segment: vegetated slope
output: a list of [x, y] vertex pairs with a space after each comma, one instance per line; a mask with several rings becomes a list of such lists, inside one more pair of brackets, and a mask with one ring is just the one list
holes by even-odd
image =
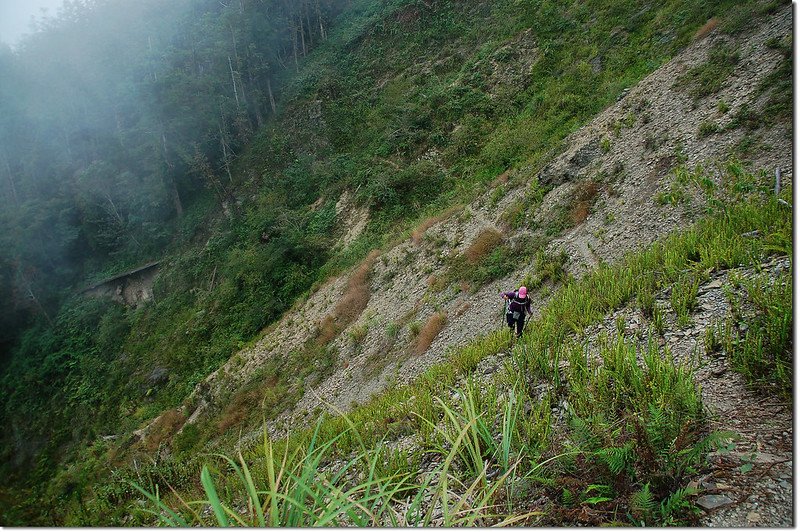
[[[315, 386], [313, 377], [328, 369], [318, 364], [308, 368], [313, 378], [293, 384], [290, 390], [305, 394], [299, 401], [297, 411], [311, 413], [321, 398], [342, 409], [363, 401], [392, 381], [405, 382], [442, 358], [447, 348], [462, 345], [498, 327], [503, 307], [496, 294], [528, 280], [534, 287], [535, 308], [546, 302], [553, 285], [564, 278], [562, 269], [576, 276], [601, 262], [611, 262], [691, 221], [701, 212], [678, 182], [698, 164], [711, 167], [731, 156], [744, 156], [735, 146], [752, 141], [753, 133], [742, 127], [727, 128], [744, 109], [760, 109], [766, 99], [761, 85], [782, 65], [783, 55], [766, 43], [787, 36], [790, 20], [786, 10], [741, 41], [714, 33], [698, 42], [636, 86], [626, 96], [564, 142], [569, 147], [534, 177], [525, 167], [498, 182], [486, 194], [377, 257], [371, 257], [353, 274], [332, 279], [286, 315], [251, 348], [238, 354], [197, 388], [191, 413], [196, 418], [213, 403], [259, 375], [258, 371], [281, 357], [306, 355], [318, 339], [333, 355], [334, 373]], [[698, 101], [675, 81], [693, 70], [713, 66], [713, 52], [723, 46], [743, 51], [737, 65], [716, 92]], [[789, 125], [782, 122], [758, 132], [762, 147], [754, 153], [753, 168], [782, 168], [784, 182], [791, 182]], [[351, 312], [333, 339], [329, 319]], [[438, 331], [421, 327], [442, 313], [448, 317]], [[707, 137], [700, 130], [708, 122], [724, 130]], [[493, 268], [499, 270], [501, 279], [491, 280], [492, 273], [481, 272]], [[720, 112], [720, 101], [729, 107], [725, 113]]]
[[[524, 282], [533, 288], [537, 311], [547, 304], [552, 294], [569, 276], [578, 276], [601, 263], [613, 262], [695, 219], [716, 201], [735, 206], [746, 191], [770, 188], [770, 173], [749, 181], [741, 167], [729, 157], [749, 158], [754, 168], [781, 169], [783, 186], [791, 183], [790, 126], [784, 116], [772, 123], [758, 120], [779, 102], [770, 82], [785, 66], [791, 16], [786, 8], [737, 40], [713, 31], [643, 81], [566, 142], [567, 149], [537, 173], [524, 166], [496, 180], [491, 190], [473, 203], [423, 223], [407, 242], [398, 243], [383, 255], [371, 255], [356, 270], [321, 287], [250, 348], [239, 354], [197, 389], [188, 410], [190, 424], [202, 423], [247, 427], [248, 411], [261, 402], [261, 413], [271, 417], [282, 405], [279, 396], [299, 398], [296, 409], [266, 427], [274, 437], [316, 418], [324, 408], [346, 409], [354, 402], [363, 402], [390, 384], [405, 384], [445, 359], [446, 350], [458, 358], [462, 346], [499, 327], [501, 309], [496, 293]], [[688, 361], [704, 337], [709, 355], [715, 353], [711, 319], [725, 319], [729, 314], [719, 297], [722, 282], [734, 274], [725, 273], [707, 284], [700, 273], [669, 280], [678, 282], [662, 294], [643, 287], [634, 290], [636, 305], [606, 317], [604, 329], [647, 352], [647, 332], [655, 332], [662, 349]], [[555, 512], [545, 522], [603, 522], [605, 509], [593, 510], [591, 506], [632, 494], [632, 488], [605, 485], [593, 488], [616, 493], [590, 502], [554, 501], [545, 492], [536, 504]], [[275, 378], [263, 374], [278, 371], [281, 356], [305, 357], [318, 364], [321, 350], [331, 368], [311, 367], [294, 382], [275, 388]], [[550, 402], [556, 399], [554, 426], [581, 419], [552, 381], [554, 368], [542, 367]], [[388, 423], [383, 429], [407, 435], [398, 444], [411, 455], [419, 447], [406, 420], [372, 414], [373, 420]], [[742, 380], [702, 397], [712, 409], [738, 395], [748, 396]], [[589, 358], [599, 356], [607, 366], [616, 346], [598, 338], [597, 331], [587, 333]], [[787, 494], [782, 487], [768, 507], [776, 510], [767, 517], [748, 515], [749, 523], [785, 524], [788, 517], [774, 501]], [[633, 512], [645, 521], [668, 522], [686, 510], [660, 514], [646, 505]], [[788, 410], [781, 406], [775, 450], [785, 443]], [[506, 353], [481, 365], [479, 375], [495, 376]], [[587, 486], [564, 486], [573, 498], [589, 500]], [[707, 386], [719, 384], [706, 365], [696, 376]], [[785, 262], [773, 263], [778, 286], [785, 286]], [[579, 346], [588, 317], [576, 317], [574, 328]], [[683, 464], [686, 469], [671, 480], [682, 481], [694, 466]], [[726, 524], [745, 523], [733, 512]], [[514, 365], [529, 355], [517, 349]], [[449, 523], [441, 511], [432, 523]], [[503, 346], [503, 340], [492, 335], [490, 345]], [[550, 349], [558, 348], [559, 338], [549, 338]], [[701, 253], [686, 264], [708, 259]], [[699, 324], [686, 330], [692, 318]], [[527, 375], [532, 368], [515, 368]], [[689, 491], [678, 497], [682, 505]]]
[[[310, 420], [319, 406], [312, 389], [327, 400], [344, 407], [367, 398], [390, 382], [405, 381], [444, 355], [445, 347], [473, 339], [476, 331], [488, 331], [499, 322], [500, 307], [485, 305], [495, 301], [496, 291], [518, 283], [523, 274], [511, 272], [534, 258], [536, 266], [529, 283], [546, 285], [537, 295], [537, 305], [547, 298], [546, 292], [564, 279], [564, 266], [573, 270], [578, 262], [567, 264], [549, 241], [588, 215], [587, 225], [600, 219], [591, 212], [600, 197], [613, 201], [604, 183], [586, 182], [576, 206], [556, 200], [575, 185], [571, 181], [543, 196], [556, 183], [542, 172], [539, 187], [524, 186], [546, 160], [545, 152], [577, 125], [614, 99], [627, 80], [651, 69], [658, 54], [626, 70], [618, 65], [636, 47], [627, 42], [591, 64], [602, 81], [597, 89], [586, 86], [585, 63], [574, 68], [562, 50], [573, 41], [559, 43], [560, 53], [553, 56], [541, 52], [529, 30], [516, 33], [506, 28], [506, 44], [495, 48], [498, 54], [477, 53], [474, 72], [457, 70], [470, 45], [455, 51], [445, 49], [440, 60], [411, 67], [401, 65], [414, 53], [385, 45], [395, 28], [425, 29], [430, 7], [401, 10], [381, 30], [359, 30], [342, 48], [370, 57], [365, 51], [377, 43], [396, 53], [385, 63], [373, 63], [371, 72], [385, 79], [353, 74], [341, 79], [309, 68], [311, 81], [300, 82], [300, 93], [287, 116], [285, 130], [265, 133], [260, 144], [240, 161], [242, 171], [257, 173], [261, 159], [268, 177], [286, 183], [255, 194], [244, 225], [235, 230], [247, 232], [251, 239], [293, 239], [301, 228], [315, 228], [315, 254], [329, 243], [329, 232], [352, 220], [366, 229], [342, 236], [350, 245], [321, 271], [334, 271], [366, 255], [368, 248], [387, 241], [386, 229], [413, 216], [417, 208], [438, 199], [441, 205], [453, 200], [470, 200], [473, 191], [510, 166], [513, 171], [500, 177], [492, 193], [459, 212], [460, 220], [426, 221], [410, 242], [393, 247], [382, 257], [370, 256], [351, 274], [331, 281], [301, 301], [253, 347], [236, 356], [206, 383], [200, 384], [187, 406], [190, 408], [170, 412], [136, 434], [145, 436], [133, 452], [155, 456], [158, 462], [130, 478], [162, 478], [181, 490], [193, 482], [194, 471], [185, 453], [200, 449], [205, 440], [223, 434], [223, 443], [264, 415], [270, 418], [298, 401], [297, 413], [308, 411]], [[170, 329], [169, 334], [154, 335], [149, 343], [169, 338], [181, 346], [176, 361], [182, 376], [171, 381], [168, 401], [155, 390], [157, 401], [136, 411], [136, 419], [181, 396], [180, 388], [203, 377], [205, 369], [192, 367], [192, 345], [181, 338], [210, 338], [214, 346], [202, 344], [200, 354], [213, 348], [215, 356], [244, 338], [222, 318], [218, 327], [205, 316], [229, 317], [220, 301], [233, 301], [240, 292], [264, 285], [260, 271], [279, 265], [262, 261], [266, 252], [248, 246], [237, 247], [227, 270], [212, 268], [212, 260], [230, 240], [216, 235], [208, 242], [199, 262], [191, 255], [175, 261], [163, 285], [179, 292], [188, 278], [209, 289], [199, 299], [210, 304], [208, 314], [197, 308], [180, 312], [180, 327], [165, 319], [157, 329]], [[71, 508], [70, 523], [118, 513], [117, 502], [130, 500], [132, 489], [121, 480], [105, 485], [90, 462], [111, 459], [117, 474], [124, 479], [129, 471], [117, 470], [112, 454], [125, 453], [136, 439], [124, 435], [113, 443], [98, 438], [86, 463], [67, 471], [52, 488]], [[464, 28], [453, 24], [453, 4], [435, 5], [436, 23], [420, 34], [421, 41], [433, 34], [444, 43]], [[575, 24], [591, 27], [591, 7], [573, 6], [572, 21], [553, 16], [570, 27], [544, 27], [543, 35], [577, 35]], [[599, 140], [600, 152], [618, 153], [633, 133], [626, 128], [627, 115], [610, 125], [608, 143]], [[353, 117], [343, 111], [353, 104], [354, 88], [368, 89], [381, 112], [353, 113]], [[393, 108], [409, 86], [418, 88], [433, 72], [448, 76], [413, 94], [417, 108]], [[637, 20], [652, 24], [620, 30], [648, 42], [653, 38], [652, 10], [639, 12]], [[295, 213], [279, 208], [282, 193], [308, 207], [298, 225]], [[250, 297], [246, 305], [235, 305], [256, 324], [259, 308]], [[280, 269], [300, 287], [314, 276], [307, 268], [296, 275]], [[550, 69], [567, 69], [557, 84], [542, 75]], [[74, 497], [70, 485], [91, 486], [89, 495]], [[519, 81], [531, 75], [536, 83], [516, 93]], [[590, 258], [588, 240], [577, 240], [577, 249]], [[471, 9], [495, 13], [491, 3], [476, 3]], [[423, 123], [404, 123], [403, 116], [423, 116]], [[354, 161], [341, 154], [348, 152], [367, 154]], [[444, 132], [450, 141], [439, 147], [435, 140]], [[171, 303], [178, 305], [190, 298], [188, 292]], [[385, 132], [378, 125], [401, 120]], [[777, 61], [778, 52], [764, 52], [771, 61]], [[529, 110], [523, 103], [533, 98], [537, 103]], [[511, 20], [522, 29], [529, 20]], [[150, 314], [147, 323], [158, 322], [158, 314]], [[488, 102], [481, 100], [481, 92], [493, 95]], [[641, 242], [652, 238], [643, 228]], [[339, 194], [349, 184], [354, 193]], [[675, 195], [669, 186], [664, 193], [671, 199]], [[482, 109], [479, 117], [465, 109]], [[593, 50], [583, 50], [581, 56], [593, 56]], [[504, 125], [491, 132], [494, 121]], [[353, 179], [336, 182], [341, 174]], [[625, 142], [616, 143], [616, 130]]]

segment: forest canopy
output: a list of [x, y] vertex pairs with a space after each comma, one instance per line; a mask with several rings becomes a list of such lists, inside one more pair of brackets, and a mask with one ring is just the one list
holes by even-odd
[[8, 352], [18, 331], [35, 316], [51, 321], [67, 291], [85, 277], [136, 265], [158, 256], [174, 236], [176, 221], [201, 197], [211, 192], [227, 209], [232, 202], [232, 161], [254, 133], [275, 111], [284, 71], [296, 69], [301, 58], [326, 37], [328, 26], [344, 4], [336, 0], [270, 1], [163, 0], [78, 0], [66, 1], [56, 16], [41, 19], [34, 33], [23, 38], [16, 49], [0, 48], [0, 272], [0, 350]]

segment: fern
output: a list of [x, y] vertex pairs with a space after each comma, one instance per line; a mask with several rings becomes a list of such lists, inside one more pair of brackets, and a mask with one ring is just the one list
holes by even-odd
[[704, 438], [687, 449], [679, 450], [677, 457], [677, 469], [676, 473], [680, 474], [684, 471], [691, 473], [695, 473], [694, 466], [709, 452], [713, 449], [717, 449], [726, 445], [737, 434], [727, 431], [715, 431]]
[[696, 489], [687, 487], [685, 488], [680, 488], [671, 494], [661, 502], [659, 510], [659, 520], [662, 525], [669, 525], [682, 524], [682, 517], [689, 515], [698, 513], [698, 509], [688, 498], [697, 493]]
[[570, 490], [566, 488], [562, 488], [562, 505], [566, 507], [571, 507], [574, 503], [575, 499], [573, 495]]
[[648, 405], [648, 414], [645, 425], [645, 431], [650, 445], [657, 455], [662, 456], [669, 451], [670, 444], [674, 431], [669, 418], [663, 410], [652, 403]]
[[631, 441], [620, 447], [610, 447], [599, 450], [595, 454], [602, 462], [606, 464], [613, 474], [617, 475], [624, 471], [628, 465], [632, 462], [635, 457], [633, 451], [633, 442]]
[[653, 512], [658, 507], [654, 496], [650, 489], [650, 483], [648, 482], [638, 491], [631, 495], [629, 504], [632, 511], [635, 516], [641, 518], [646, 522], [648, 522]]

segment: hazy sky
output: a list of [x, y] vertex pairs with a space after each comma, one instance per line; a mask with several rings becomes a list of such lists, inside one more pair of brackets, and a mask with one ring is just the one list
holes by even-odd
[[12, 45], [14, 45], [22, 34], [26, 33], [30, 33], [30, 24], [31, 16], [34, 15], [38, 18], [42, 13], [41, 8], [47, 8], [47, 14], [51, 16], [55, 15], [62, 4], [64, 0], [0, 0], [0, 40]]

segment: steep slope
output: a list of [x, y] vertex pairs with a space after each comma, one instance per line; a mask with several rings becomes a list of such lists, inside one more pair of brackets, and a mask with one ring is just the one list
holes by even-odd
[[[406, 382], [440, 360], [447, 351], [497, 328], [501, 309], [496, 293], [514, 286], [544, 263], [533, 254], [531, 237], [546, 238], [547, 233], [573, 225], [542, 248], [547, 258], [566, 252], [565, 269], [577, 277], [600, 262], [612, 262], [693, 220], [700, 211], [697, 202], [658, 205], [658, 200], [674, 187], [675, 167], [711, 166], [728, 158], [751, 133], [743, 128], [725, 129], [743, 109], [760, 109], [766, 101], [762, 85], [781, 65], [783, 55], [767, 44], [790, 33], [791, 12], [786, 8], [740, 41], [712, 32], [634, 87], [619, 101], [565, 141], [566, 150], [535, 176], [522, 169], [463, 209], [365, 263], [370, 275], [355, 272], [369, 302], [332, 341], [332, 373], [315, 385], [325, 370], [320, 369], [310, 383], [297, 382], [295, 392], [300, 398], [292, 414], [283, 415], [284, 424], [297, 412], [312, 420], [321, 398], [343, 410], [367, 399], [393, 382]], [[229, 400], [230, 391], [250, 382], [266, 361], [303, 351], [310, 340], [317, 338], [324, 318], [335, 313], [337, 304], [349, 295], [347, 276], [341, 276], [319, 288], [262, 336], [253, 347], [241, 352], [196, 388], [189, 417], [193, 423], [219, 400]], [[453, 257], [464, 256], [485, 231], [499, 231], [504, 242], [526, 246], [526, 251], [505, 258], [517, 269], [479, 288], [452, 284], [436, 286], [436, 279], [448, 279]], [[675, 83], [690, 71], [713, 62], [713, 51], [724, 46], [740, 50], [741, 58], [718, 92], [696, 101], [686, 88]], [[783, 123], [759, 131], [762, 145], [752, 163], [754, 168], [781, 169], [784, 186], [792, 181], [791, 136]], [[440, 331], [432, 332], [430, 345], [418, 352], [414, 330], [442, 311], [448, 316]], [[538, 188], [551, 187], [537, 207], [529, 192], [538, 180]], [[509, 211], [523, 211], [521, 228], [508, 227]], [[536, 309], [548, 299], [548, 289], [533, 295]], [[704, 136], [702, 126], [713, 122], [722, 131]], [[721, 114], [719, 101], [729, 108]], [[487, 256], [493, 249], [480, 251]]]
[[[262, 422], [272, 437], [303, 438], [304, 428], [331, 418], [323, 412], [360, 411], [374, 397], [436, 375], [443, 385], [466, 389], [475, 378], [484, 382], [479, 392], [516, 398], [503, 370], [512, 367], [528, 387], [524, 414], [550, 412], [553, 452], [563, 444], [569, 453], [573, 428], [568, 423], [572, 396], [551, 382], [553, 373], [528, 378], [529, 368], [518, 364], [531, 353], [527, 343], [511, 350], [500, 329], [501, 305], [497, 293], [525, 282], [534, 296], [535, 317], [540, 317], [564, 287], [683, 227], [710, 210], [715, 189], [730, 192], [729, 181], [746, 174], [745, 168], [782, 171], [783, 187], [791, 186], [791, 125], [784, 114], [775, 120], [773, 84], [789, 64], [791, 12], [787, 6], [745, 32], [714, 32], [714, 20], [699, 32], [693, 45], [624, 94], [618, 101], [548, 154], [540, 149], [559, 135], [554, 133], [541, 143], [521, 141], [500, 126], [487, 151], [508, 140], [517, 156], [528, 149], [533, 153], [528, 161], [489, 157], [491, 163], [471, 161], [470, 171], [499, 174], [480, 196], [466, 205], [441, 206], [442, 212], [369, 254], [366, 246], [387, 241], [369, 233], [405, 218], [385, 206], [376, 208], [372, 194], [393, 196], [406, 214], [419, 205], [432, 183], [461, 184], [467, 190], [437, 198], [472, 198], [469, 186], [455, 179], [461, 161], [476, 153], [441, 152], [430, 142], [414, 143], [411, 137], [419, 124], [391, 124], [400, 128], [387, 137], [404, 152], [385, 157], [381, 147], [358, 164], [381, 166], [374, 175], [348, 163], [322, 170], [355, 173], [332, 186], [288, 187], [303, 200], [303, 224], [273, 208], [276, 193], [254, 194], [246, 229], [264, 244], [276, 235], [261, 228], [278, 220], [278, 232], [324, 226], [315, 243], [346, 255], [367, 257], [356, 268], [313, 288], [275, 323], [200, 383], [178, 410], [169, 410], [133, 433], [101, 437], [88, 452], [99, 463], [108, 459], [115, 480], [93, 483], [91, 495], [69, 501], [76, 510], [72, 522], [84, 522], [85, 516], [122, 515], [129, 523], [149, 522], [139, 509], [146, 501], [126, 481], [174, 487], [179, 493], [197, 493], [196, 468], [207, 449], [229, 453], [234, 446], [252, 460], [252, 443], [262, 438]], [[668, 290], [650, 295], [663, 315], [609, 305], [603, 326], [606, 331], [632, 330], [624, 339], [644, 346], [644, 331], [667, 323], [660, 336], [661, 345], [684, 359], [710, 333], [709, 316], [722, 319], [733, 312], [718, 301], [721, 287], [699, 276], [700, 292], [714, 295], [714, 312], [693, 312], [697, 326], [687, 330]], [[336, 123], [336, 107], [325, 94], [350, 94], [333, 80], [319, 85], [319, 95], [302, 91], [285, 123], [301, 133], [288, 168], [295, 177], [319, 169], [307, 161], [342, 141], [331, 130], [348, 128]], [[404, 454], [412, 473], [430, 472], [435, 479], [444, 456], [432, 456], [430, 433], [415, 426], [419, 403], [406, 396], [385, 418], [369, 418], [364, 428], [376, 434], [387, 429], [384, 444]], [[545, 55], [528, 29], [488, 55], [478, 51], [480, 69], [490, 68], [487, 83], [478, 83], [495, 102], [528, 77]], [[207, 262], [191, 273], [210, 286], [225, 276], [226, 294], [234, 299], [236, 283], [259, 283], [257, 271], [277, 266], [263, 249], [231, 252], [243, 270], [219, 272]], [[375, 65], [381, 74], [375, 93], [392, 99], [450, 62], [463, 59], [465, 50], [443, 50], [440, 58], [406, 67], [398, 77], [391, 66]], [[593, 523], [593, 512], [577, 516], [551, 491], [533, 491], [541, 507], [555, 508], [550, 523]], [[749, 402], [754, 397], [742, 380], [720, 387], [703, 397], [709, 408], [720, 408], [738, 396]], [[190, 313], [166, 338], [217, 333], [208, 317]], [[67, 470], [51, 492], [73, 496], [73, 483], [87, 485], [86, 472], [106, 467]], [[595, 331], [578, 320], [570, 340], [585, 340], [607, 356]], [[421, 25], [418, 20], [431, 6], [399, 10], [391, 21]], [[488, 72], [461, 72], [449, 87], [456, 94]], [[373, 30], [361, 31], [347, 47], [363, 49], [380, 40]], [[319, 466], [322, 473], [338, 476], [348, 452]], [[791, 440], [791, 429], [766, 449], [783, 460], [781, 445]], [[469, 144], [470, 122], [456, 124], [451, 134]], [[705, 367], [693, 377], [705, 385], [722, 383]], [[406, 167], [432, 179], [415, 189]], [[787, 429], [785, 405], [769, 434]], [[252, 150], [252, 173], [271, 149]], [[771, 176], [760, 176], [741, 185], [761, 190]], [[734, 264], [713, 271], [727, 286]], [[432, 524], [451, 524], [440, 508], [432, 513]], [[477, 350], [484, 358], [473, 375], [470, 354]], [[786, 512], [776, 512], [763, 522], [786, 523]], [[308, 279], [308, 271], [285, 272], [287, 279]], [[457, 403], [464, 393], [435, 390]], [[763, 263], [783, 276], [785, 262]], [[246, 309], [255, 322], [261, 319], [258, 304]], [[248, 513], [244, 500], [233, 501], [240, 516]], [[573, 94], [563, 100], [564, 113], [569, 116]], [[603, 70], [603, 53], [588, 68]], [[737, 489], [746, 490], [750, 477], [744, 474]], [[205, 248], [220, 246], [218, 237], [209, 238]], [[339, 243], [331, 246], [328, 231], [339, 235]], [[721, 518], [723, 523], [741, 522], [741, 516]], [[491, 3], [476, 3], [473, 8], [491, 10]], [[386, 180], [396, 169], [400, 183]], [[156, 409], [137, 411], [137, 420]], [[260, 474], [266, 461], [254, 459]], [[721, 429], [741, 426], [741, 418]], [[546, 339], [559, 346], [563, 336]], [[534, 458], [550, 461], [554, 456], [543, 454]], [[200, 376], [205, 369], [186, 366]]]

